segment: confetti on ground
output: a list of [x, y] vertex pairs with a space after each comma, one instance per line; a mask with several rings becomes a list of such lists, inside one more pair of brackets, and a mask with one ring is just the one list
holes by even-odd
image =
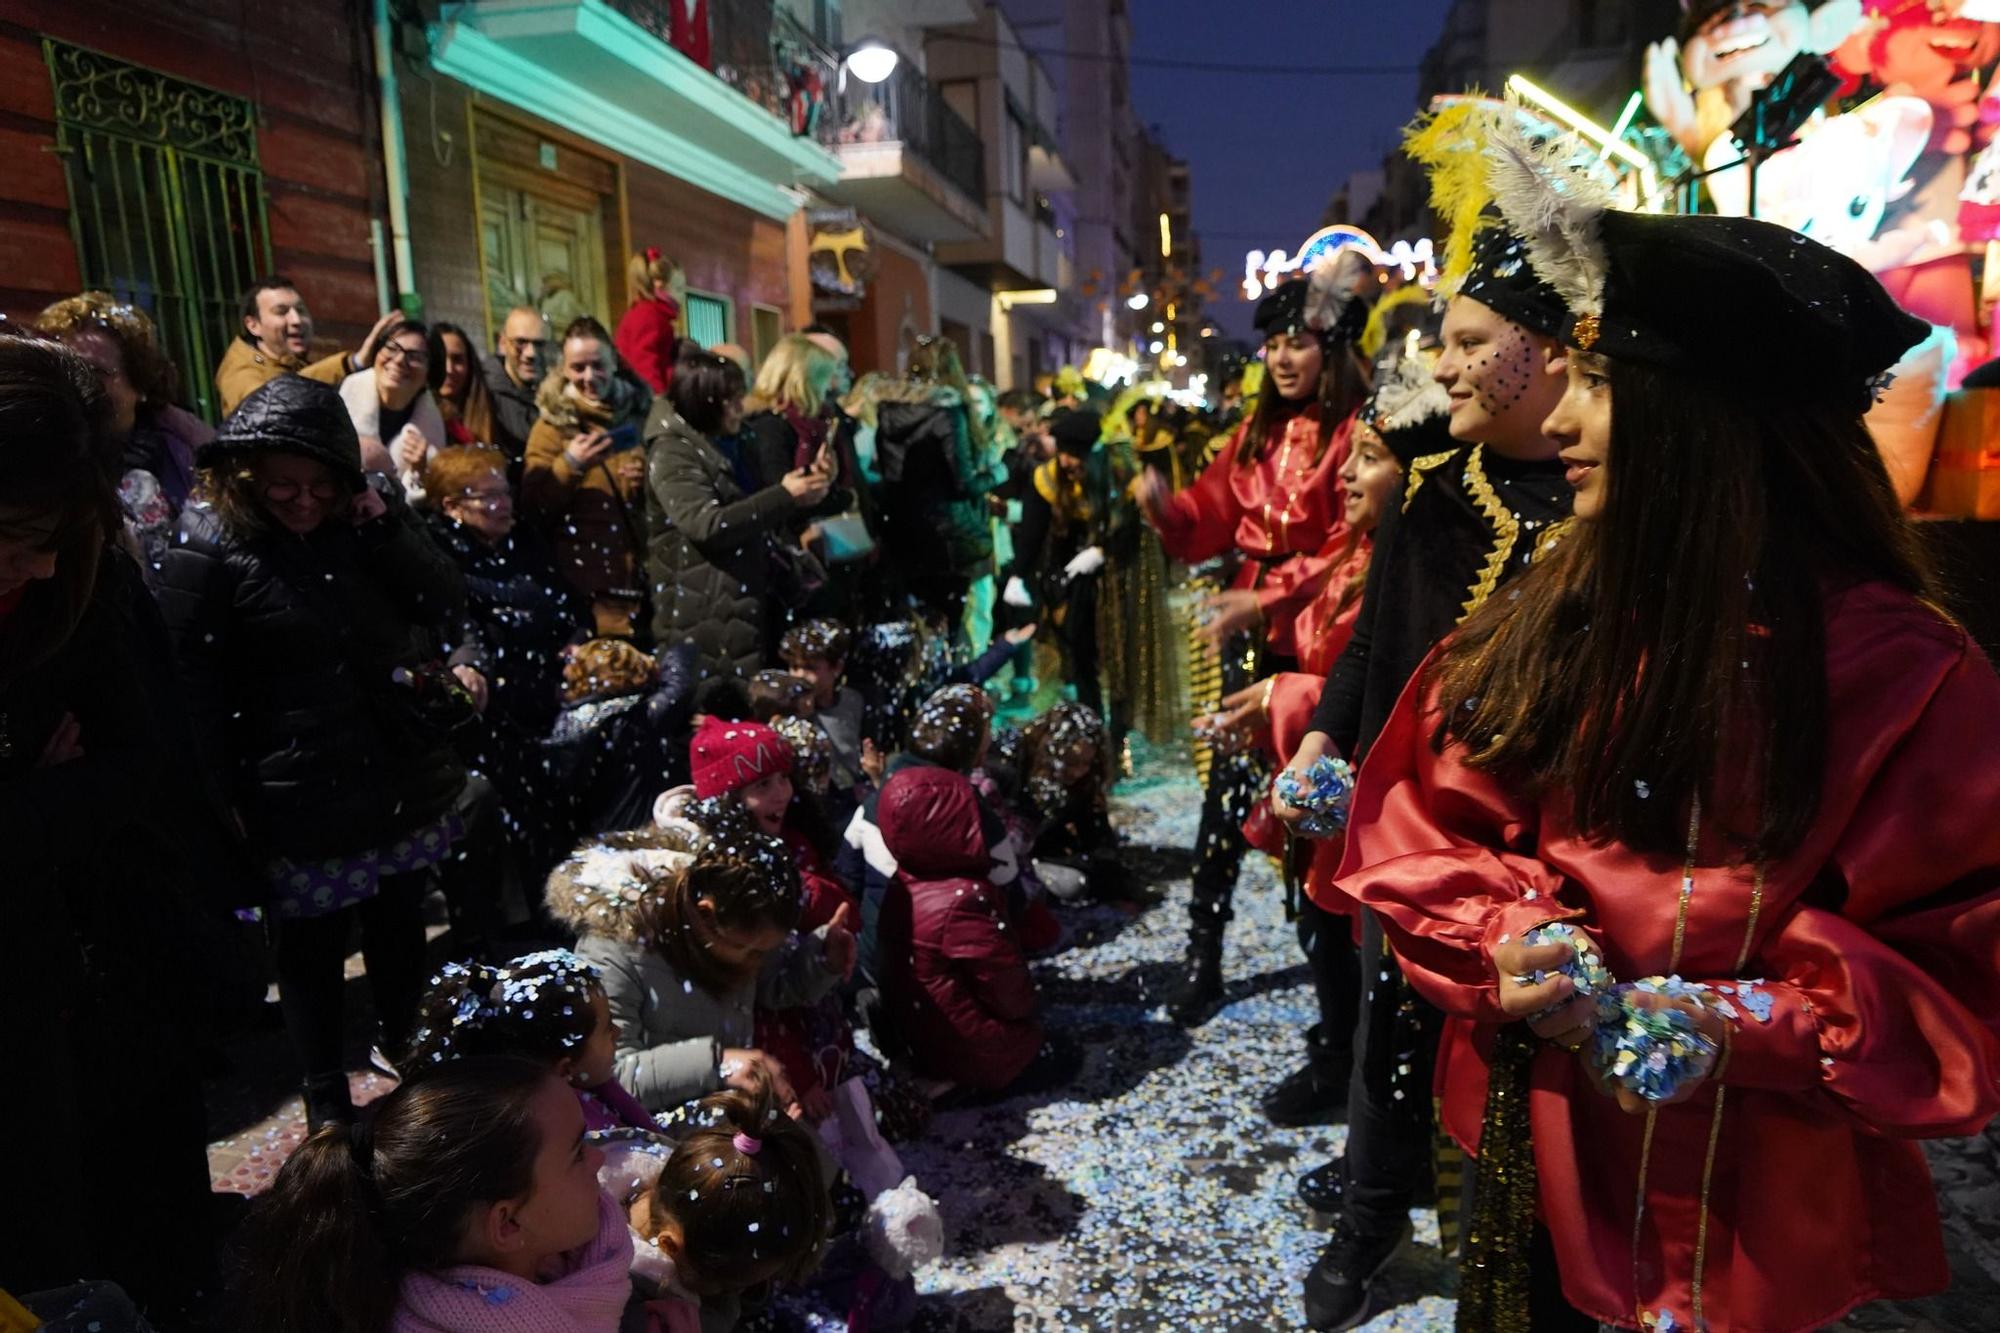
[[[1258, 1097], [1303, 1058], [1302, 1033], [1314, 1018], [1305, 968], [1268, 861], [1246, 860], [1226, 947], [1227, 1004], [1208, 1024], [1187, 1033], [1169, 1024], [1160, 1008], [1184, 948], [1189, 860], [1201, 798], [1185, 757], [1140, 752], [1137, 777], [1120, 785], [1115, 813], [1136, 875], [1163, 898], [1137, 914], [1106, 906], [1060, 909], [1069, 936], [1058, 953], [1036, 964], [1053, 1028], [1075, 1037], [1088, 1051], [1081, 1077], [1059, 1092], [939, 1114], [923, 1143], [898, 1145], [905, 1163], [940, 1203], [947, 1227], [947, 1257], [918, 1274], [921, 1333], [1002, 1333], [1012, 1330], [1256, 1333], [1304, 1328], [1298, 1291], [1323, 1239], [1294, 1193], [1295, 1176], [1344, 1148], [1345, 1128], [1274, 1129], [1258, 1112]], [[1850, 1333], [1968, 1333], [1993, 1327], [1989, 1312], [2000, 1298], [2000, 1129], [1986, 1137], [1930, 1145], [1944, 1195], [1955, 1280], [1953, 1291], [1930, 1300], [1869, 1305], [1835, 1328]], [[1453, 1272], [1438, 1250], [1435, 1214], [1415, 1212], [1416, 1234], [1377, 1283], [1378, 1309], [1364, 1333], [1451, 1329]], [[217, 1188], [256, 1193], [303, 1134], [297, 1101], [278, 1098], [278, 1112], [211, 1147]], [[836, 1333], [846, 1320], [807, 1292], [785, 1297], [747, 1328]], [[357, 1102], [387, 1090], [379, 1075], [354, 1075]], [[268, 1046], [260, 1065], [288, 1069], [288, 1058]]]

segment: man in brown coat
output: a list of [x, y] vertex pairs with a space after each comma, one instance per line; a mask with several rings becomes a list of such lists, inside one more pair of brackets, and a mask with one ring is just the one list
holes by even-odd
[[357, 354], [342, 351], [308, 364], [314, 329], [311, 315], [294, 282], [280, 274], [257, 280], [245, 294], [242, 305], [243, 334], [231, 343], [214, 375], [222, 415], [229, 416], [246, 396], [280, 374], [291, 372], [337, 387], [346, 376], [370, 365], [381, 343], [404, 317], [399, 310], [382, 315]]

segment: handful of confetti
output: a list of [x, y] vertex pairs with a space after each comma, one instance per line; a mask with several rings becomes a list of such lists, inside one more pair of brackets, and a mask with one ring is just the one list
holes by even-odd
[[1290, 768], [1281, 771], [1275, 779], [1274, 790], [1278, 797], [1307, 813], [1297, 826], [1302, 835], [1313, 838], [1329, 838], [1343, 832], [1347, 824], [1354, 787], [1354, 769], [1343, 758], [1322, 755], [1302, 773]]
[[1538, 968], [1531, 976], [1538, 985], [1553, 975], [1568, 976], [1574, 985], [1576, 996], [1587, 998], [1600, 996], [1611, 990], [1615, 983], [1596, 946], [1567, 922], [1554, 922], [1535, 928], [1522, 938], [1531, 947], [1563, 942], [1571, 948], [1571, 955], [1562, 965], [1552, 971]]
[[1604, 1076], [1650, 1102], [1670, 1100], [1687, 1082], [1704, 1077], [1713, 1066], [1719, 1047], [1701, 1032], [1693, 1015], [1678, 1007], [1651, 1007], [1637, 998], [1642, 995], [1692, 999], [1707, 1007], [1706, 988], [1688, 984], [1675, 975], [1616, 985], [1599, 997], [1600, 1017], [1591, 1040], [1592, 1061]]

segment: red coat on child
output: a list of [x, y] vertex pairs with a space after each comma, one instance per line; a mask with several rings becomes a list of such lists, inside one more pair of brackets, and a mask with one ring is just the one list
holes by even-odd
[[676, 327], [680, 312], [679, 304], [669, 295], [634, 301], [620, 320], [614, 336], [616, 351], [657, 396], [670, 388], [677, 353], [679, 333]]
[[926, 766], [901, 770], [889, 779], [878, 801], [878, 822], [884, 843], [899, 866], [881, 908], [878, 924], [884, 1017], [923, 1073], [979, 1089], [1000, 1089], [1013, 1082], [1039, 1051], [1044, 1033], [1036, 1016], [1037, 995], [1021, 945], [1010, 925], [1005, 896], [988, 878], [991, 865], [976, 793], [967, 777], [945, 768]]

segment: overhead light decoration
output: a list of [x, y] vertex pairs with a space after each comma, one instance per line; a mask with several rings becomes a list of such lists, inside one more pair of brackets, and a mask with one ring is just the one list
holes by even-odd
[[897, 51], [871, 36], [862, 40], [849, 52], [844, 63], [846, 68], [857, 79], [868, 84], [878, 84], [888, 79], [896, 69], [900, 59]]
[[1157, 354], [1163, 351], [1164, 347], [1164, 343], [1158, 339], [1154, 339], [1148, 345], [1148, 351], [1153, 354]]
[[995, 294], [995, 299], [1003, 311], [1009, 311], [1017, 305], [1047, 305], [1056, 303], [1058, 299], [1057, 291], [1051, 288], [1004, 291]]
[[1130, 309], [1135, 311], [1144, 310], [1151, 300], [1145, 292], [1138, 292], [1129, 297], [1126, 303]]

